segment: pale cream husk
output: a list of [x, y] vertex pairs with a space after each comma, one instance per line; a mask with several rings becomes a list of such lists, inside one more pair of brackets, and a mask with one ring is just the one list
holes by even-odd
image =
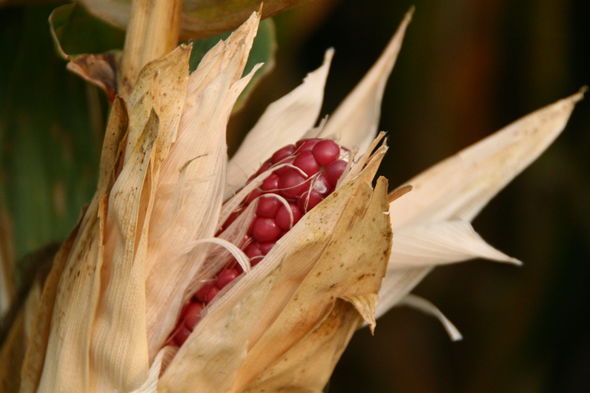
[[[1, 387], [18, 386], [21, 392], [268, 392], [279, 391], [320, 392], [350, 337], [363, 320], [374, 328], [375, 317], [393, 306], [405, 304], [440, 317], [454, 339], [461, 336], [433, 304], [407, 293], [436, 265], [479, 257], [518, 263], [485, 243], [469, 223], [490, 199], [549, 145], [564, 127], [580, 93], [531, 114], [407, 182], [414, 190], [388, 204], [386, 180], [379, 178], [374, 189], [370, 185], [386, 149], [377, 130], [382, 95], [412, 13], [408, 14], [377, 63], [332, 116], [316, 126], [332, 52], [327, 53], [323, 66], [308, 76], [302, 85], [269, 107], [233, 159], [226, 162], [225, 129], [233, 104], [253, 73], [241, 77], [260, 16], [255, 14], [226, 41], [211, 49], [193, 74], [188, 74], [189, 47], [182, 46], [144, 67], [128, 99], [115, 100], [106, 131], [97, 192], [77, 226], [54, 259], [53, 269], [43, 286], [35, 285], [2, 351]], [[270, 152], [305, 136], [331, 137], [358, 153], [339, 189], [308, 214], [278, 243], [262, 262], [228, 288], [210, 308], [180, 351], [164, 345], [184, 302], [199, 284], [197, 279], [223, 261], [221, 248], [202, 242], [215, 236], [222, 213], [222, 202], [243, 184]], [[289, 119], [288, 133], [280, 134], [275, 126]], [[391, 254], [391, 227], [397, 233]]]

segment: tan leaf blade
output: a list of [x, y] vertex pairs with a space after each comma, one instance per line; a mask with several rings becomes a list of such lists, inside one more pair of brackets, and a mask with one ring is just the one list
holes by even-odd
[[575, 105], [582, 97], [582, 93], [577, 93], [536, 111], [512, 123], [495, 133], [439, 163], [405, 183], [413, 186], [413, 191], [391, 204], [390, 211], [394, 229], [415, 222], [428, 222], [452, 219], [462, 219], [470, 222], [494, 195], [495, 195], [544, 151], [563, 130]]
[[[582, 91], [536, 111], [514, 122], [479, 142], [450, 157], [405, 183], [413, 187], [412, 191], [391, 203], [389, 208], [391, 222], [394, 232], [401, 231], [410, 226], [445, 222], [451, 220], [470, 222], [485, 205], [495, 195], [542, 153], [563, 130], [577, 102], [582, 98]], [[388, 272], [381, 289], [379, 308], [381, 314], [392, 307], [413, 289], [429, 271], [432, 267], [422, 267], [403, 269], [395, 269], [396, 259], [391, 257]], [[396, 245], [394, 241], [392, 255], [396, 254]], [[438, 262], [451, 262], [447, 257]]]
[[207, 256], [206, 247], [190, 252], [195, 240], [214, 237], [222, 202], [227, 157], [225, 134], [227, 123], [234, 103], [256, 70], [241, 78], [251, 45], [256, 33], [260, 16], [255, 13], [225, 41], [220, 42], [202, 59], [197, 70], [190, 75], [184, 111], [174, 143], [169, 148], [169, 158], [163, 161], [159, 177], [154, 179], [155, 189], [153, 210], [150, 215], [149, 245], [146, 260], [148, 274], [146, 286], [148, 314], [147, 321], [150, 359], [154, 358], [175, 326], [177, 314], [186, 299], [188, 289]]
[[[211, 392], [240, 392], [262, 386], [282, 384], [285, 389], [296, 383], [301, 391], [314, 391], [323, 387], [350, 334], [361, 322], [357, 310], [350, 306], [337, 306], [337, 299], [373, 299], [379, 288], [390, 246], [390, 230], [387, 218], [386, 182], [381, 180], [373, 192], [365, 179], [361, 177], [333, 194], [307, 214], [292, 230], [281, 239], [266, 257], [264, 263], [258, 265], [223, 296], [213, 304], [207, 315], [197, 326], [163, 376], [160, 386], [162, 392], [206, 391]], [[278, 380], [272, 375], [267, 374], [287, 352], [294, 354], [286, 364], [291, 369], [301, 367], [315, 350], [320, 336], [325, 348], [332, 348], [333, 352], [318, 359], [318, 365], [305, 381], [289, 380], [291, 373], [286, 373]], [[373, 315], [371, 301], [365, 303], [364, 316]], [[325, 334], [309, 339], [318, 328]], [[333, 314], [335, 307], [345, 314]], [[320, 329], [327, 320], [334, 321]]]
[[389, 268], [397, 270], [418, 267], [433, 267], [437, 265], [464, 261], [475, 258], [481, 258], [503, 262], [513, 263], [519, 265], [520, 261], [510, 257], [490, 246], [477, 234], [469, 222], [461, 221], [446, 221], [442, 222], [428, 223], [403, 227], [396, 231], [395, 245], [392, 252]]
[[334, 51], [330, 50], [326, 52], [322, 66], [307, 75], [302, 84], [286, 95], [269, 105], [256, 124], [249, 132], [236, 153], [229, 162], [227, 176], [227, 186], [224, 199], [228, 198], [234, 191], [245, 183], [249, 176], [253, 174], [266, 159], [268, 154], [284, 146], [295, 142], [303, 137], [305, 133], [313, 127], [317, 120], [323, 101], [325, 83]]
[[120, 52], [115, 51], [101, 54], [91, 54], [74, 57], [68, 62], [67, 69], [105, 91], [110, 99], [114, 99], [117, 92], [117, 74], [121, 56]]

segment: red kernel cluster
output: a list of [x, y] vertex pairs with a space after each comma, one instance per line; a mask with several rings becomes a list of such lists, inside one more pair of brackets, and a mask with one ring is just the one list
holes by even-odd
[[[237, 210], [223, 223], [222, 230], [226, 229], [253, 201], [257, 203], [255, 216], [240, 247], [250, 259], [251, 265], [256, 265], [271, 250], [275, 243], [299, 221], [301, 217], [318, 204], [332, 192], [347, 166], [347, 162], [340, 157], [346, 154], [342, 148], [332, 140], [315, 138], [300, 140], [294, 145], [288, 145], [276, 151], [249, 180], [273, 168], [277, 168], [254, 190], [244, 199]], [[218, 292], [240, 275], [242, 270], [234, 258], [208, 283], [204, 285], [194, 295], [182, 310], [177, 327], [171, 337], [170, 342], [178, 346], [182, 345], [200, 319], [202, 311], [214, 299]], [[276, 195], [280, 195], [283, 199], [279, 199]]]

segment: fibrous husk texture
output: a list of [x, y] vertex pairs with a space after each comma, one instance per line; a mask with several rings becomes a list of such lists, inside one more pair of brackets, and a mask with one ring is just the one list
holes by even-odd
[[195, 281], [215, 247], [195, 243], [216, 235], [226, 183], [225, 129], [233, 104], [255, 71], [241, 77], [260, 16], [255, 13], [230, 38], [214, 47], [203, 59], [194, 73], [188, 74], [190, 47], [184, 45], [145, 66], [128, 97], [115, 99], [106, 129], [97, 191], [75, 229], [54, 259], [52, 271], [14, 327], [15, 342], [26, 342], [20, 385], [20, 392], [117, 392], [150, 391], [175, 392], [240, 392], [300, 388], [307, 391], [320, 391], [352, 332], [364, 318], [372, 324], [380, 282], [385, 273], [391, 242], [391, 231], [387, 216], [387, 182], [380, 178], [375, 189], [371, 185], [383, 148], [369, 160], [372, 164], [313, 210], [275, 246], [264, 262], [248, 272], [213, 304], [185, 345], [177, 353], [165, 344], [184, 302], [199, 283]]
[[[433, 304], [408, 293], [433, 267], [480, 257], [503, 262], [521, 263], [487, 244], [475, 231], [470, 222], [490, 199], [547, 148], [562, 131], [581, 93], [575, 94], [528, 115], [417, 176], [388, 196], [386, 179], [373, 179], [386, 150], [383, 133], [377, 134], [381, 98], [411, 16], [410, 11], [377, 62], [331, 117], [317, 125], [332, 51], [327, 52], [322, 66], [308, 75], [300, 86], [268, 107], [231, 161], [227, 161], [225, 129], [234, 103], [257, 68], [242, 76], [260, 16], [256, 12], [226, 40], [209, 51], [194, 72], [189, 74], [190, 47], [182, 46], [143, 67], [129, 94], [114, 101], [105, 135], [97, 191], [73, 232], [56, 254], [49, 277], [35, 285], [0, 352], [0, 384], [7, 392], [20, 386], [20, 393], [101, 393], [105, 392], [154, 393], [320, 392], [355, 329], [365, 323], [374, 329], [376, 317], [394, 306], [406, 304], [439, 317], [455, 340], [461, 335]], [[303, 217], [259, 263], [221, 291], [181, 348], [170, 347], [167, 340], [187, 299], [226, 262], [229, 255], [214, 236], [226, 218], [253, 187], [244, 184], [271, 152], [304, 137], [332, 138], [352, 151], [353, 158], [336, 191]], [[224, 241], [237, 241], [240, 230], [219, 234]]]

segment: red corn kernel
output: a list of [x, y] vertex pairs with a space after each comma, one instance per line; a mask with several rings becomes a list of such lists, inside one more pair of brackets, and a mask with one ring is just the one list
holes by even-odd
[[213, 286], [209, 289], [205, 301], [205, 303], [210, 303], [215, 297], [219, 292], [219, 290], [217, 287]]
[[325, 167], [324, 171], [325, 175], [332, 187], [335, 187], [338, 181], [342, 175], [347, 166], [346, 161], [342, 160], [337, 160]]
[[203, 309], [202, 303], [193, 302], [189, 302], [185, 307], [183, 314], [184, 324], [188, 329], [192, 330], [197, 323], [201, 318], [201, 313]]
[[313, 154], [309, 151], [305, 151], [297, 155], [292, 165], [294, 165], [302, 170], [309, 176], [316, 174], [319, 171], [320, 167]]
[[289, 156], [295, 151], [295, 146], [293, 145], [288, 145], [278, 150], [272, 155], [271, 159], [272, 163], [276, 163]]
[[261, 251], [263, 255], [265, 255], [274, 247], [275, 243], [273, 242], [269, 243], [261, 243], [259, 246]]
[[274, 219], [270, 218], [259, 217], [254, 220], [251, 229], [252, 237], [260, 242], [274, 242], [280, 237], [281, 231]]
[[205, 303], [209, 292], [213, 287], [214, 289], [214, 284], [212, 283], [208, 283], [206, 284], [205, 284], [198, 290], [194, 296], [197, 300]]
[[[281, 166], [266, 177], [258, 188], [252, 190], [222, 225], [222, 229], [226, 228], [245, 211], [249, 204], [257, 201], [254, 217], [248, 228], [248, 233], [238, 245], [250, 260], [250, 264], [254, 266], [261, 262], [274, 246], [276, 242], [300, 220], [302, 216], [317, 205], [331, 193], [347, 167], [347, 161], [339, 158], [342, 150], [349, 151], [330, 140], [312, 138], [302, 140], [293, 145], [289, 145], [277, 150], [249, 180], [268, 170]], [[243, 270], [234, 258], [228, 258], [227, 262], [215, 276], [214, 282], [208, 282], [199, 289], [188, 304], [184, 307], [175, 330], [169, 342], [180, 346], [184, 343], [199, 320], [203, 311], [215, 298], [220, 290], [238, 278]], [[278, 194], [288, 202], [288, 206], [274, 195], [265, 195], [271, 193]]]
[[216, 286], [220, 289], [221, 289], [238, 277], [239, 274], [237, 270], [232, 268], [225, 268], [219, 273], [217, 277]]
[[278, 189], [279, 177], [278, 175], [273, 173], [268, 177], [264, 180], [261, 187], [263, 191], [270, 191]]
[[281, 205], [279, 199], [273, 196], [263, 197], [259, 198], [257, 207], [256, 211], [256, 215], [260, 217], [267, 217], [271, 218], [275, 216], [278, 210]]
[[254, 242], [252, 243], [246, 247], [244, 251], [247, 256], [251, 259], [255, 257], [261, 256], [263, 255], [261, 250], [260, 250], [258, 242]]
[[298, 171], [292, 168], [288, 168], [289, 171], [281, 175], [279, 181], [279, 188], [280, 192], [284, 197], [289, 198], [296, 198], [308, 189], [310, 185], [306, 180], [305, 176]]
[[[284, 165], [274, 171], [274, 173], [278, 175], [278, 176], [282, 176], [286, 173], [289, 173], [289, 171], [293, 170], [292, 166], [295, 159], [295, 157], [294, 156], [290, 156], [277, 163], [276, 166], [282, 165]], [[285, 164], [290, 164], [288, 165]]]
[[310, 190], [302, 195], [298, 200], [298, 206], [302, 212], [306, 213], [318, 204], [324, 199], [323, 195], [314, 190]]
[[306, 151], [311, 151], [314, 147], [320, 140], [319, 138], [312, 138], [308, 139], [304, 139], [297, 142], [295, 146], [296, 148], [296, 152], [299, 153]]
[[189, 336], [192, 332], [184, 326], [181, 326], [175, 333], [174, 338], [174, 342], [179, 346], [180, 346], [187, 340]]
[[312, 153], [318, 163], [323, 166], [329, 164], [339, 158], [340, 153], [340, 149], [338, 145], [334, 141], [330, 140], [324, 140], [317, 142], [313, 148]]
[[299, 221], [302, 216], [302, 212], [298, 206], [292, 203], [289, 204], [291, 213], [293, 217], [293, 221], [291, 223], [291, 216], [287, 209], [284, 205], [280, 207], [275, 218], [277, 225], [282, 229], [287, 231], [288, 230]]

